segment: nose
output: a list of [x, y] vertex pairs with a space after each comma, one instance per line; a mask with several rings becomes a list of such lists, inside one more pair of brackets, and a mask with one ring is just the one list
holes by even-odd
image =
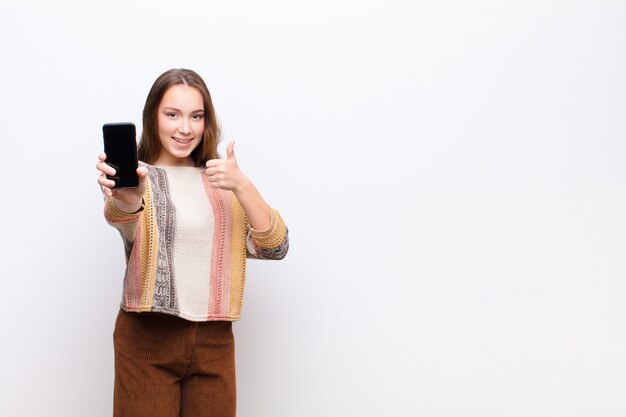
[[182, 117], [178, 128], [179, 132], [183, 135], [187, 135], [191, 132], [189, 120], [187, 120], [187, 118]]

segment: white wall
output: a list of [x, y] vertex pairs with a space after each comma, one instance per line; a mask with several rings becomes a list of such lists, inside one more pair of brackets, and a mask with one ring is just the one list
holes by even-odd
[[626, 24], [626, 3], [619, 1], [409, 1], [395, 0], [311, 1], [110, 1], [96, 3], [64, 0], [10, 2], [0, 12], [1, 131], [3, 296], [0, 302], [0, 416], [110, 416], [113, 375], [112, 329], [121, 294], [124, 255], [118, 234], [104, 223], [94, 164], [101, 149], [101, 124], [114, 121], [139, 121], [150, 83], [166, 68], [185, 67], [197, 70], [209, 84], [226, 139], [236, 139], [239, 163], [289, 224], [292, 247], [284, 262], [250, 262], [243, 320], [236, 325], [240, 417], [430, 416], [529, 417], [626, 416], [626, 220]]

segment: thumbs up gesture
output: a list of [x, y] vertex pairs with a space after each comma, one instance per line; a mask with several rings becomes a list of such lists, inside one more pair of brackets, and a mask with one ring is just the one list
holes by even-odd
[[249, 182], [249, 180], [239, 168], [236, 159], [234, 149], [234, 141], [230, 141], [227, 146], [227, 159], [214, 159], [207, 161], [206, 166], [207, 167], [206, 172], [210, 184], [215, 188], [237, 192], [243, 190]]

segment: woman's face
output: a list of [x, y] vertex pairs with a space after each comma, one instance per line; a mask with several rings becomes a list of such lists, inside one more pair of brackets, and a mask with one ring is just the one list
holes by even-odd
[[166, 90], [158, 109], [157, 121], [159, 138], [162, 146], [159, 156], [154, 165], [185, 166], [194, 166], [193, 160], [190, 155], [202, 140], [205, 125], [203, 100], [201, 94], [196, 88], [180, 84], [172, 86]]

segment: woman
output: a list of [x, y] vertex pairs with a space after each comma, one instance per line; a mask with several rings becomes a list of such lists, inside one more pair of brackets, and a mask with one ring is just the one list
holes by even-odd
[[288, 249], [288, 231], [278, 212], [265, 202], [251, 181], [238, 167], [233, 142], [228, 143], [226, 159], [220, 159], [217, 150], [220, 133], [209, 91], [199, 75], [190, 70], [174, 69], [163, 73], [154, 83], [148, 95], [143, 114], [143, 130], [138, 148], [140, 166], [137, 170], [140, 185], [134, 189], [113, 189], [115, 182], [105, 177], [115, 175], [115, 170], [106, 163], [106, 155], [100, 154], [97, 168], [100, 172], [98, 180], [106, 197], [105, 218], [122, 236], [126, 253], [127, 267], [123, 285], [124, 293], [114, 332], [115, 364], [114, 415], [126, 417], [145, 416], [235, 416], [235, 376], [232, 322], [240, 318], [243, 296], [246, 257], [282, 260]]

